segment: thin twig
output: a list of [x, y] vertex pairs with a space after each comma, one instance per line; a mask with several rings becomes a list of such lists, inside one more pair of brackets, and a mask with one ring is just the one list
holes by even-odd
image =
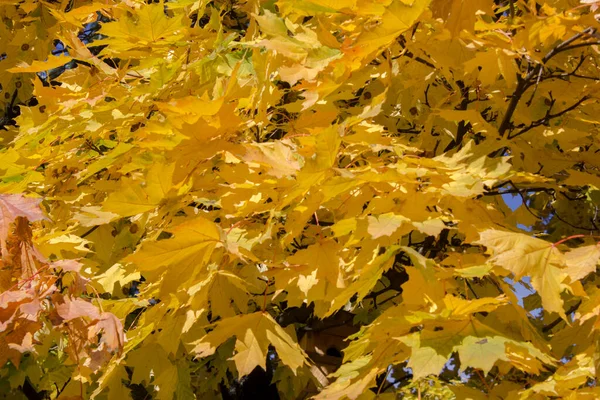
[[100, 155], [104, 155], [104, 152], [97, 146], [88, 138], [85, 142], [89, 149], [90, 149], [96, 152]]
[[378, 388], [376, 395], [377, 396], [379, 395], [383, 386], [392, 370], [391, 366], [388, 366], [388, 369], [386, 374], [384, 378]]
[[547, 124], [550, 120], [561, 116], [568, 112], [573, 110], [583, 103], [583, 102], [591, 98], [588, 95], [584, 96], [575, 103], [569, 107], [557, 113], [553, 114], [547, 113], [547, 115], [540, 119], [532, 122], [531, 124], [524, 128], [519, 131], [513, 135], [509, 135], [507, 139], [512, 139], [523, 134], [524, 133], [538, 126]]
[[99, 225], [96, 225], [81, 235], [80, 234], [80, 238], [84, 238], [89, 235], [97, 229], [98, 229]]
[[539, 68], [539, 70], [534, 88], [534, 90], [533, 90], [530, 98], [526, 103], [527, 106], [529, 107], [531, 104], [537, 91], [542, 75], [543, 71], [543, 68]]
[[481, 372], [477, 369], [475, 369], [476, 374], [477, 374], [483, 383], [486, 388], [488, 393], [491, 393], [491, 388], [488, 384]]
[[587, 42], [584, 44], [571, 45], [576, 41], [586, 35], [592, 35], [597, 31], [592, 26], [576, 34], [557, 45], [542, 58], [541, 62], [529, 71], [525, 78], [521, 78], [518, 74], [517, 77], [518, 81], [517, 86], [510, 99], [510, 101], [505, 114], [498, 129], [500, 137], [504, 137], [505, 133], [512, 127], [512, 117], [516, 109], [521, 98], [529, 86], [531, 86], [533, 77], [539, 75], [545, 64], [553, 57], [561, 52], [584, 46], [588, 46], [600, 43], [600, 42]]
[[586, 47], [597, 45], [600, 45], [600, 42], [596, 41], [594, 42], [585, 42], [563, 47], [558, 51], [555, 53], [557, 54], [564, 51], [572, 50], [577, 48]]
[[472, 286], [468, 280], [468, 279], [465, 278], [464, 280], [466, 284], [466, 285], [471, 291], [477, 300], [478, 299], [480, 298], [474, 290]]
[[401, 293], [399, 292], [382, 301], [377, 305], [380, 306], [381, 306], [387, 302], [394, 299], [394, 298], [398, 297]]
[[560, 221], [565, 224], [575, 229], [586, 231], [588, 231], [592, 233], [596, 230], [593, 229], [575, 225], [565, 220], [557, 213], [555, 208], [551, 205], [549, 206], [552, 207], [553, 211], [553, 215]]
[[[544, 64], [557, 54], [560, 52], [570, 49], [571, 44], [585, 35], [595, 33], [596, 29], [592, 27], [588, 27], [583, 31], [574, 35], [568, 39], [562, 42], [553, 49], [542, 59], [542, 63]], [[587, 45], [594, 44], [592, 43]]]
[[489, 191], [482, 194], [486, 196], [491, 196], [509, 194], [516, 194], [525, 192], [526, 193], [530, 193], [545, 192], [550, 194], [554, 194], [555, 190], [551, 188], [539, 188], [536, 187], [532, 188], [521, 188], [507, 189], [502, 191], [496, 190], [498, 191]]
[[[547, 333], [550, 331], [561, 322], [563, 322], [563, 318], [559, 317], [547, 325], [542, 328], [542, 332]], [[582, 302], [582, 300], [579, 300], [579, 301], [568, 310], [567, 309], [566, 315], [570, 314], [574, 312], [578, 309]]]

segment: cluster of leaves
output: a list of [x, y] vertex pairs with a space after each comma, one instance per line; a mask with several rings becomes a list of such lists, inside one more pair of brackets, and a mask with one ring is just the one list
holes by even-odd
[[[28, 222], [44, 219], [44, 215], [39, 208], [40, 200], [23, 198], [19, 195], [0, 195], [0, 240], [2, 255], [0, 275], [2, 293], [0, 297], [0, 327], [3, 339], [0, 343], [0, 364], [8, 366], [9, 378], [1, 384], [4, 393], [10, 393], [10, 383], [24, 382], [25, 372], [34, 380], [39, 390], [57, 389], [60, 395], [59, 383], [65, 385], [74, 377], [96, 373], [114, 353], [121, 352], [124, 342], [123, 324], [114, 314], [103, 311], [84, 298], [88, 280], [81, 275], [82, 264], [75, 260], [58, 260], [51, 262], [38, 251], [32, 241], [32, 232]], [[42, 363], [34, 357], [38, 354], [46, 354]], [[44, 376], [43, 369], [50, 369], [51, 373]], [[80, 385], [80, 397], [83, 397], [83, 385]], [[22, 359], [23, 353], [34, 356]]]
[[[4, 107], [0, 153], [0, 237], [2, 244], [0, 315], [0, 393], [39, 398], [241, 398], [256, 371], [267, 370], [263, 394], [272, 389], [282, 398], [370, 399], [375, 397], [494, 398], [599, 397], [600, 357], [598, 207], [600, 203], [598, 72], [600, 36], [596, 2], [587, 0], [306, 0], [52, 1], [20, 0], [1, 2], [0, 38], [11, 43], [0, 57], [0, 94]], [[329, 350], [307, 339], [337, 327], [339, 320], [347, 329], [334, 348], [344, 356], [333, 369], [317, 360]], [[44, 221], [32, 197], [43, 199]]]

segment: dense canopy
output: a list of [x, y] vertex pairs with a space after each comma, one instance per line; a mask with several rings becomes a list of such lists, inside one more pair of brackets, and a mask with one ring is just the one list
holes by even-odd
[[122, 0], [5, 0], [0, 7], [0, 397], [38, 399], [340, 399], [491, 399], [600, 398], [600, 277], [596, 271], [600, 256], [600, 2], [589, 0]]

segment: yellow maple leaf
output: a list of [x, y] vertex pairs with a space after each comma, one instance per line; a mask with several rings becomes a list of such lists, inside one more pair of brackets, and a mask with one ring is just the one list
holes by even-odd
[[[203, 217], [197, 217], [172, 228], [173, 238], [156, 241], [150, 241], [143, 243], [135, 253], [125, 258], [123, 262], [130, 262], [136, 264], [140, 272], [145, 276], [157, 278], [166, 272], [166, 277], [163, 283], [163, 289], [176, 288], [189, 279], [193, 279], [202, 268], [206, 266], [215, 248], [221, 245], [221, 232], [215, 224]], [[168, 267], [164, 270], [160, 267]]]
[[296, 374], [297, 369], [308, 364], [305, 353], [291, 337], [266, 313], [260, 312], [223, 319], [218, 323], [217, 327], [198, 341], [192, 351], [200, 357], [205, 357], [214, 353], [216, 348], [231, 337], [236, 336], [235, 354], [233, 359], [241, 377], [247, 375], [256, 367], [266, 368], [266, 356], [269, 345], [273, 345], [282, 362], [289, 367]]
[[566, 261], [564, 255], [552, 243], [523, 234], [494, 230], [486, 230], [480, 234], [479, 243], [485, 245], [493, 254], [491, 262], [507, 269], [515, 274], [515, 279], [519, 280], [525, 276], [530, 276], [532, 285], [541, 296], [544, 308], [549, 312], [557, 312], [562, 318], [567, 319], [563, 309], [563, 301], [559, 294], [569, 287], [564, 282], [568, 275], [565, 269]]
[[47, 61], [40, 61], [34, 60], [30, 65], [24, 62], [22, 62], [16, 66], [11, 68], [7, 69], [8, 72], [17, 73], [32, 73], [43, 72], [60, 67], [73, 60], [73, 58], [71, 57], [61, 55], [59, 56], [53, 56], [49, 57]]

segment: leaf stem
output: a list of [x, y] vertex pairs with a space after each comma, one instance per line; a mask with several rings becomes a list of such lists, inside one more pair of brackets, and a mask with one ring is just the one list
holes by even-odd
[[392, 370], [391, 366], [388, 366], [386, 374], [384, 378], [378, 388], [376, 395], [377, 396], [379, 395], [383, 386]]
[[50, 264], [47, 264], [34, 273], [31, 277], [25, 279], [17, 283], [7, 290], [7, 291], [11, 291], [16, 288], [20, 290], [20, 286], [31, 281], [42, 272], [50, 266]]
[[482, 382], [485, 386], [487, 390], [488, 394], [491, 393], [491, 388], [488, 384], [481, 372], [477, 369], [475, 369], [476, 374], [478, 375]]
[[265, 289], [263, 293], [263, 304], [262, 311], [265, 312], [266, 312], [267, 296], [267, 292], [269, 287], [270, 281], [270, 279], [267, 279], [265, 283]]
[[[562, 317], [559, 317], [553, 321], [549, 324], [545, 326], [542, 328], [542, 332], [546, 333], [550, 331], [557, 325], [561, 322], [563, 321]], [[568, 315], [574, 312], [578, 309], [582, 302], [581, 298], [576, 304], [575, 304], [568, 310], [567, 311], [565, 315]]]
[[573, 239], [586, 237], [588, 235], [580, 234], [575, 234], [577, 235], [572, 235], [566, 238], [560, 240], [552, 244], [555, 247], [565, 242]]

